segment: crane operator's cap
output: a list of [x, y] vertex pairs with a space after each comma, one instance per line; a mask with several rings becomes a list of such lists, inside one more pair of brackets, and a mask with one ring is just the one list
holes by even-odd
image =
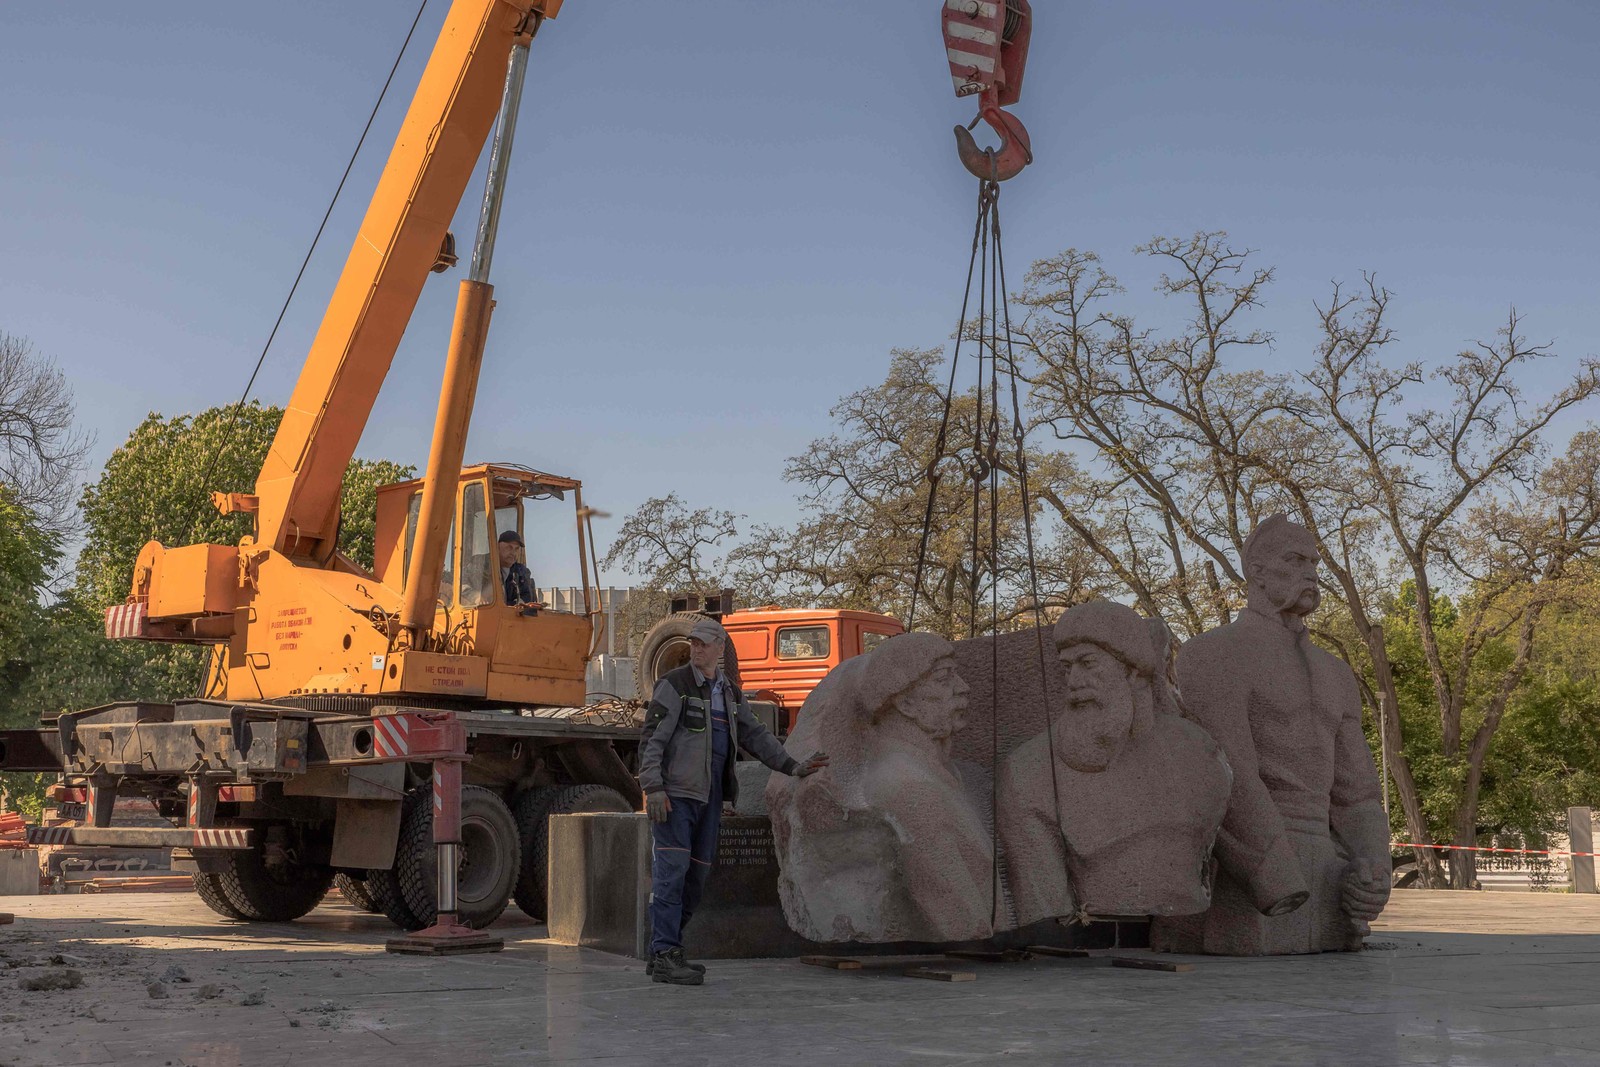
[[692, 639], [697, 639], [708, 644], [713, 642], [726, 640], [726, 631], [716, 622], [710, 619], [701, 619], [694, 624], [688, 636]]
[[498, 540], [501, 543], [509, 542], [516, 544], [519, 548], [524, 547], [524, 543], [518, 534], [513, 530], [507, 530], [499, 535]]

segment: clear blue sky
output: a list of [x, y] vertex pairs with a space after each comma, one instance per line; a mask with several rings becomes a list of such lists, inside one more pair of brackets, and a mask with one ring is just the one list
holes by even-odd
[[[890, 347], [942, 344], [957, 312], [974, 194], [949, 132], [973, 107], [952, 95], [938, 30], [939, 0], [702, 1], [572, 0], [535, 42], [493, 280], [499, 300], [468, 457], [517, 461], [584, 478], [591, 502], [616, 514], [599, 537], [646, 497], [668, 491], [774, 522], [794, 514], [794, 489], [780, 481], [783, 460], [829, 429], [827, 410], [841, 394], [881, 380]], [[1493, 333], [1515, 302], [1531, 339], [1557, 343], [1550, 380], [1599, 348], [1600, 84], [1593, 76], [1600, 4], [1035, 2], [1036, 28], [1020, 115], [1031, 130], [1038, 162], [1006, 187], [1007, 249], [1016, 278], [1028, 262], [1070, 246], [1099, 250], [1143, 309], [1155, 277], [1129, 250], [1156, 234], [1222, 228], [1280, 270], [1259, 323], [1278, 334], [1277, 358], [1299, 360], [1310, 338], [1311, 300], [1370, 269], [1397, 294], [1392, 314], [1409, 358], [1433, 359]], [[148, 411], [190, 412], [236, 399], [416, 6], [410, 0], [10, 4], [0, 16], [0, 327], [29, 338], [70, 375], [98, 465]], [[285, 401], [447, 3], [433, 0], [254, 394], [267, 403]], [[362, 444], [361, 454], [424, 462], [458, 272], [429, 284]], [[476, 179], [453, 229], [469, 242], [481, 181]]]

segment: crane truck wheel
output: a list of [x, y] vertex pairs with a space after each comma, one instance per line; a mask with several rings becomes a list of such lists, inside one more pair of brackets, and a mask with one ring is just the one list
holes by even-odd
[[545, 920], [548, 912], [549, 815], [585, 813], [631, 813], [635, 809], [619, 792], [604, 785], [586, 784], [564, 787], [556, 794], [545, 815], [535, 826], [531, 854], [524, 863], [523, 877], [533, 890], [528, 903], [519, 898], [518, 904], [529, 917]]
[[333, 869], [325, 865], [300, 862], [285, 856], [268, 863], [265, 839], [279, 827], [267, 827], [258, 833], [256, 843], [249, 850], [231, 850], [226, 853], [226, 866], [219, 876], [219, 882], [225, 896], [247, 920], [266, 922], [286, 922], [303, 916], [315, 908], [333, 883]]
[[222, 917], [237, 920], [246, 920], [245, 914], [228, 899], [221, 885], [221, 876], [213, 872], [196, 871], [191, 876], [195, 891], [203, 903], [214, 912]]
[[337, 873], [334, 878], [334, 885], [346, 901], [356, 908], [369, 913], [381, 913], [382, 909], [376, 903], [367, 881], [367, 871]]
[[[689, 632], [696, 623], [708, 617], [699, 613], [681, 612], [668, 615], [655, 624], [646, 634], [641, 644], [635, 667], [638, 699], [648, 702], [656, 684], [665, 673], [689, 663]], [[726, 675], [736, 686], [740, 684], [738, 661], [732, 642], [727, 641], [724, 648], [723, 669]]]
[[562, 791], [561, 787], [550, 786], [527, 789], [517, 794], [512, 803], [512, 812], [517, 823], [522, 862], [512, 897], [520, 910], [529, 917], [541, 922], [546, 919], [546, 873], [543, 868], [535, 869], [534, 860], [537, 849], [537, 837], [544, 833], [551, 806]]
[[[495, 792], [480, 786], [464, 786], [461, 793], [461, 856], [458, 871], [458, 916], [463, 923], [478, 930], [488, 926], [501, 915], [510, 901], [521, 868], [517, 824], [509, 807]], [[437, 849], [433, 840], [433, 808], [430, 795], [429, 803], [411, 805], [403, 817], [395, 867], [404, 901], [423, 927], [433, 924], [437, 916]]]
[[[399, 869], [401, 850], [405, 845], [407, 829], [420, 817], [415, 814], [418, 808], [431, 810], [432, 783], [419, 786], [409, 791], [403, 801], [401, 822], [400, 841], [397, 845], [395, 863], [390, 869], [370, 870], [366, 879], [366, 885], [377, 911], [383, 914], [402, 930], [415, 931], [430, 925], [411, 909], [401, 885]], [[431, 835], [431, 816], [427, 821]], [[433, 915], [434, 911], [431, 907], [427, 914]]]

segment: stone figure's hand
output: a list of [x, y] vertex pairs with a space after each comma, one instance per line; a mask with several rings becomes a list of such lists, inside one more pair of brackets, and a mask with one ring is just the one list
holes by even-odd
[[651, 820], [658, 823], [666, 822], [672, 807], [669, 796], [663, 791], [661, 792], [653, 792], [646, 795], [646, 810]]
[[1361, 859], [1353, 863], [1347, 871], [1341, 887], [1341, 909], [1358, 929], [1367, 925], [1381, 913], [1389, 898], [1390, 888], [1388, 881], [1365, 860]]
[[801, 763], [793, 772], [794, 777], [805, 777], [818, 772], [829, 765], [830, 757], [824, 752], [817, 752]]

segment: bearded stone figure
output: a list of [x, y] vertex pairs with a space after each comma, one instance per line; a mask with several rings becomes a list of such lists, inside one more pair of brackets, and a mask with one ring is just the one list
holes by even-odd
[[1317, 545], [1307, 530], [1276, 514], [1263, 521], [1244, 544], [1242, 561], [1248, 584], [1248, 606], [1233, 622], [1188, 641], [1177, 654], [1177, 672], [1186, 709], [1220, 742], [1235, 772], [1230, 808], [1217, 845], [1220, 867], [1215, 903], [1202, 917], [1156, 922], [1152, 946], [1166, 951], [1248, 955], [1356, 950], [1389, 897], [1389, 832], [1374, 762], [1363, 733], [1357, 683], [1347, 664], [1312, 644], [1303, 621], [1319, 604]]
[[1213, 845], [1228, 802], [1233, 776], [1217, 744], [1202, 729], [1180, 717], [1166, 682], [1166, 635], [1128, 607], [1099, 600], [1068, 609], [1053, 629], [1060, 670], [1046, 685], [1050, 729], [1019, 745], [1004, 762], [999, 781], [998, 829], [1018, 925], [1084, 911], [1100, 915], [1179, 915], [1205, 911], [1211, 899]]
[[952, 644], [934, 634], [899, 635], [833, 669], [806, 701], [787, 746], [793, 751], [825, 750], [835, 755], [828, 774], [801, 778], [773, 777], [766, 792], [780, 867], [779, 893], [790, 928], [813, 941], [944, 942], [984, 938], [991, 934], [993, 859], [989, 830], [966, 796], [960, 771], [950, 757], [951, 738], [966, 718], [968, 688], [956, 672]]

